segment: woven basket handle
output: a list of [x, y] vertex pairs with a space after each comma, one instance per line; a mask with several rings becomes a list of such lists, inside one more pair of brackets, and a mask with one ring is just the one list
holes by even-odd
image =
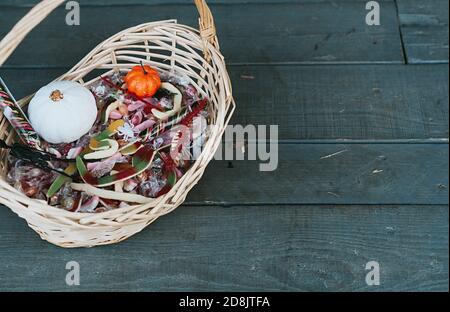
[[[55, 9], [61, 4], [65, 2], [65, 0], [43, 0], [27, 13], [27, 15], [21, 19], [5, 37], [0, 43], [0, 66], [4, 64], [4, 63], [17, 47], [24, 39], [30, 31], [34, 28], [42, 21]], [[208, 49], [205, 47], [208, 42], [217, 48], [219, 48], [213, 16], [205, 0], [194, 0], [196, 6], [200, 15], [199, 21], [200, 33], [205, 43], [204, 53], [206, 58], [209, 59]]]

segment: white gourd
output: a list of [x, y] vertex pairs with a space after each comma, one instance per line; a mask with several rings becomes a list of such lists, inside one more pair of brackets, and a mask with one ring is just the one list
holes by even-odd
[[31, 101], [28, 108], [28, 113], [30, 121], [34, 129], [43, 139], [52, 144], [69, 143], [76, 141], [88, 132], [92, 127], [97, 117], [97, 109], [95, 97], [89, 90], [78, 83], [70, 81], [58, 81], [45, 86], [38, 91]]

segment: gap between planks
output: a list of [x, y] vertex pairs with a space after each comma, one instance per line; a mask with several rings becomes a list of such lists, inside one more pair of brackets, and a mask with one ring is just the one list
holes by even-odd
[[[125, 6], [129, 7], [136, 6], [146, 6], [151, 7], [164, 5], [183, 6], [192, 6], [192, 0], [127, 0], [106, 0], [102, 1], [90, 0], [79, 0], [80, 6], [83, 7], [121, 7]], [[277, 1], [271, 0], [207, 0], [207, 3], [212, 6], [217, 5], [249, 5], [247, 4], [260, 5], [262, 4], [267, 5], [305, 4], [318, 3], [329, 3], [331, 0], [281, 0]], [[31, 8], [35, 6], [38, 1], [30, 1], [10, 0], [3, 3], [2, 5], [0, 2], [0, 7], [9, 8]], [[369, 0], [340, 0], [340, 2], [356, 2], [365, 3]], [[394, 0], [380, 0], [378, 1], [384, 3], [391, 2]]]
[[345, 204], [339, 203], [335, 204], [325, 203], [296, 203], [282, 202], [278, 203], [262, 202], [232, 202], [210, 201], [186, 201], [181, 205], [187, 207], [220, 207], [225, 208], [248, 207], [268, 207], [266, 206], [277, 207], [294, 206], [299, 208], [312, 206], [316, 207], [325, 206], [332, 206], [336, 208], [342, 209], [346, 209], [348, 207], [354, 207], [363, 206], [372, 208], [383, 207], [396, 207], [401, 206], [412, 207], [421, 207], [425, 208], [430, 206], [434, 206], [443, 208], [447, 208], [450, 206], [446, 204], [424, 204], [404, 203], [400, 204], [396, 203], [381, 203], [383, 204], [367, 203], [362, 204], [360, 203], [353, 203]]

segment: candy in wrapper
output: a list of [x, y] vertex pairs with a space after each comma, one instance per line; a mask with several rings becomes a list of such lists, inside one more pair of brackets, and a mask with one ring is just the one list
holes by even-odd
[[7, 87], [3, 80], [0, 77], [0, 109], [3, 110], [3, 113], [22, 140], [31, 147], [35, 149], [41, 150], [40, 143], [40, 139], [38, 135], [34, 130], [29, 121], [26, 115], [19, 106], [10, 92]]

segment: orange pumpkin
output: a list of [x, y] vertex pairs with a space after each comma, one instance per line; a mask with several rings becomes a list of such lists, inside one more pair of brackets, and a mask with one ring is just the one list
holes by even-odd
[[136, 66], [129, 72], [125, 78], [126, 83], [129, 91], [135, 94], [140, 97], [149, 97], [154, 95], [158, 91], [161, 86], [161, 80], [158, 72], [154, 69], [147, 65], [142, 65]]

